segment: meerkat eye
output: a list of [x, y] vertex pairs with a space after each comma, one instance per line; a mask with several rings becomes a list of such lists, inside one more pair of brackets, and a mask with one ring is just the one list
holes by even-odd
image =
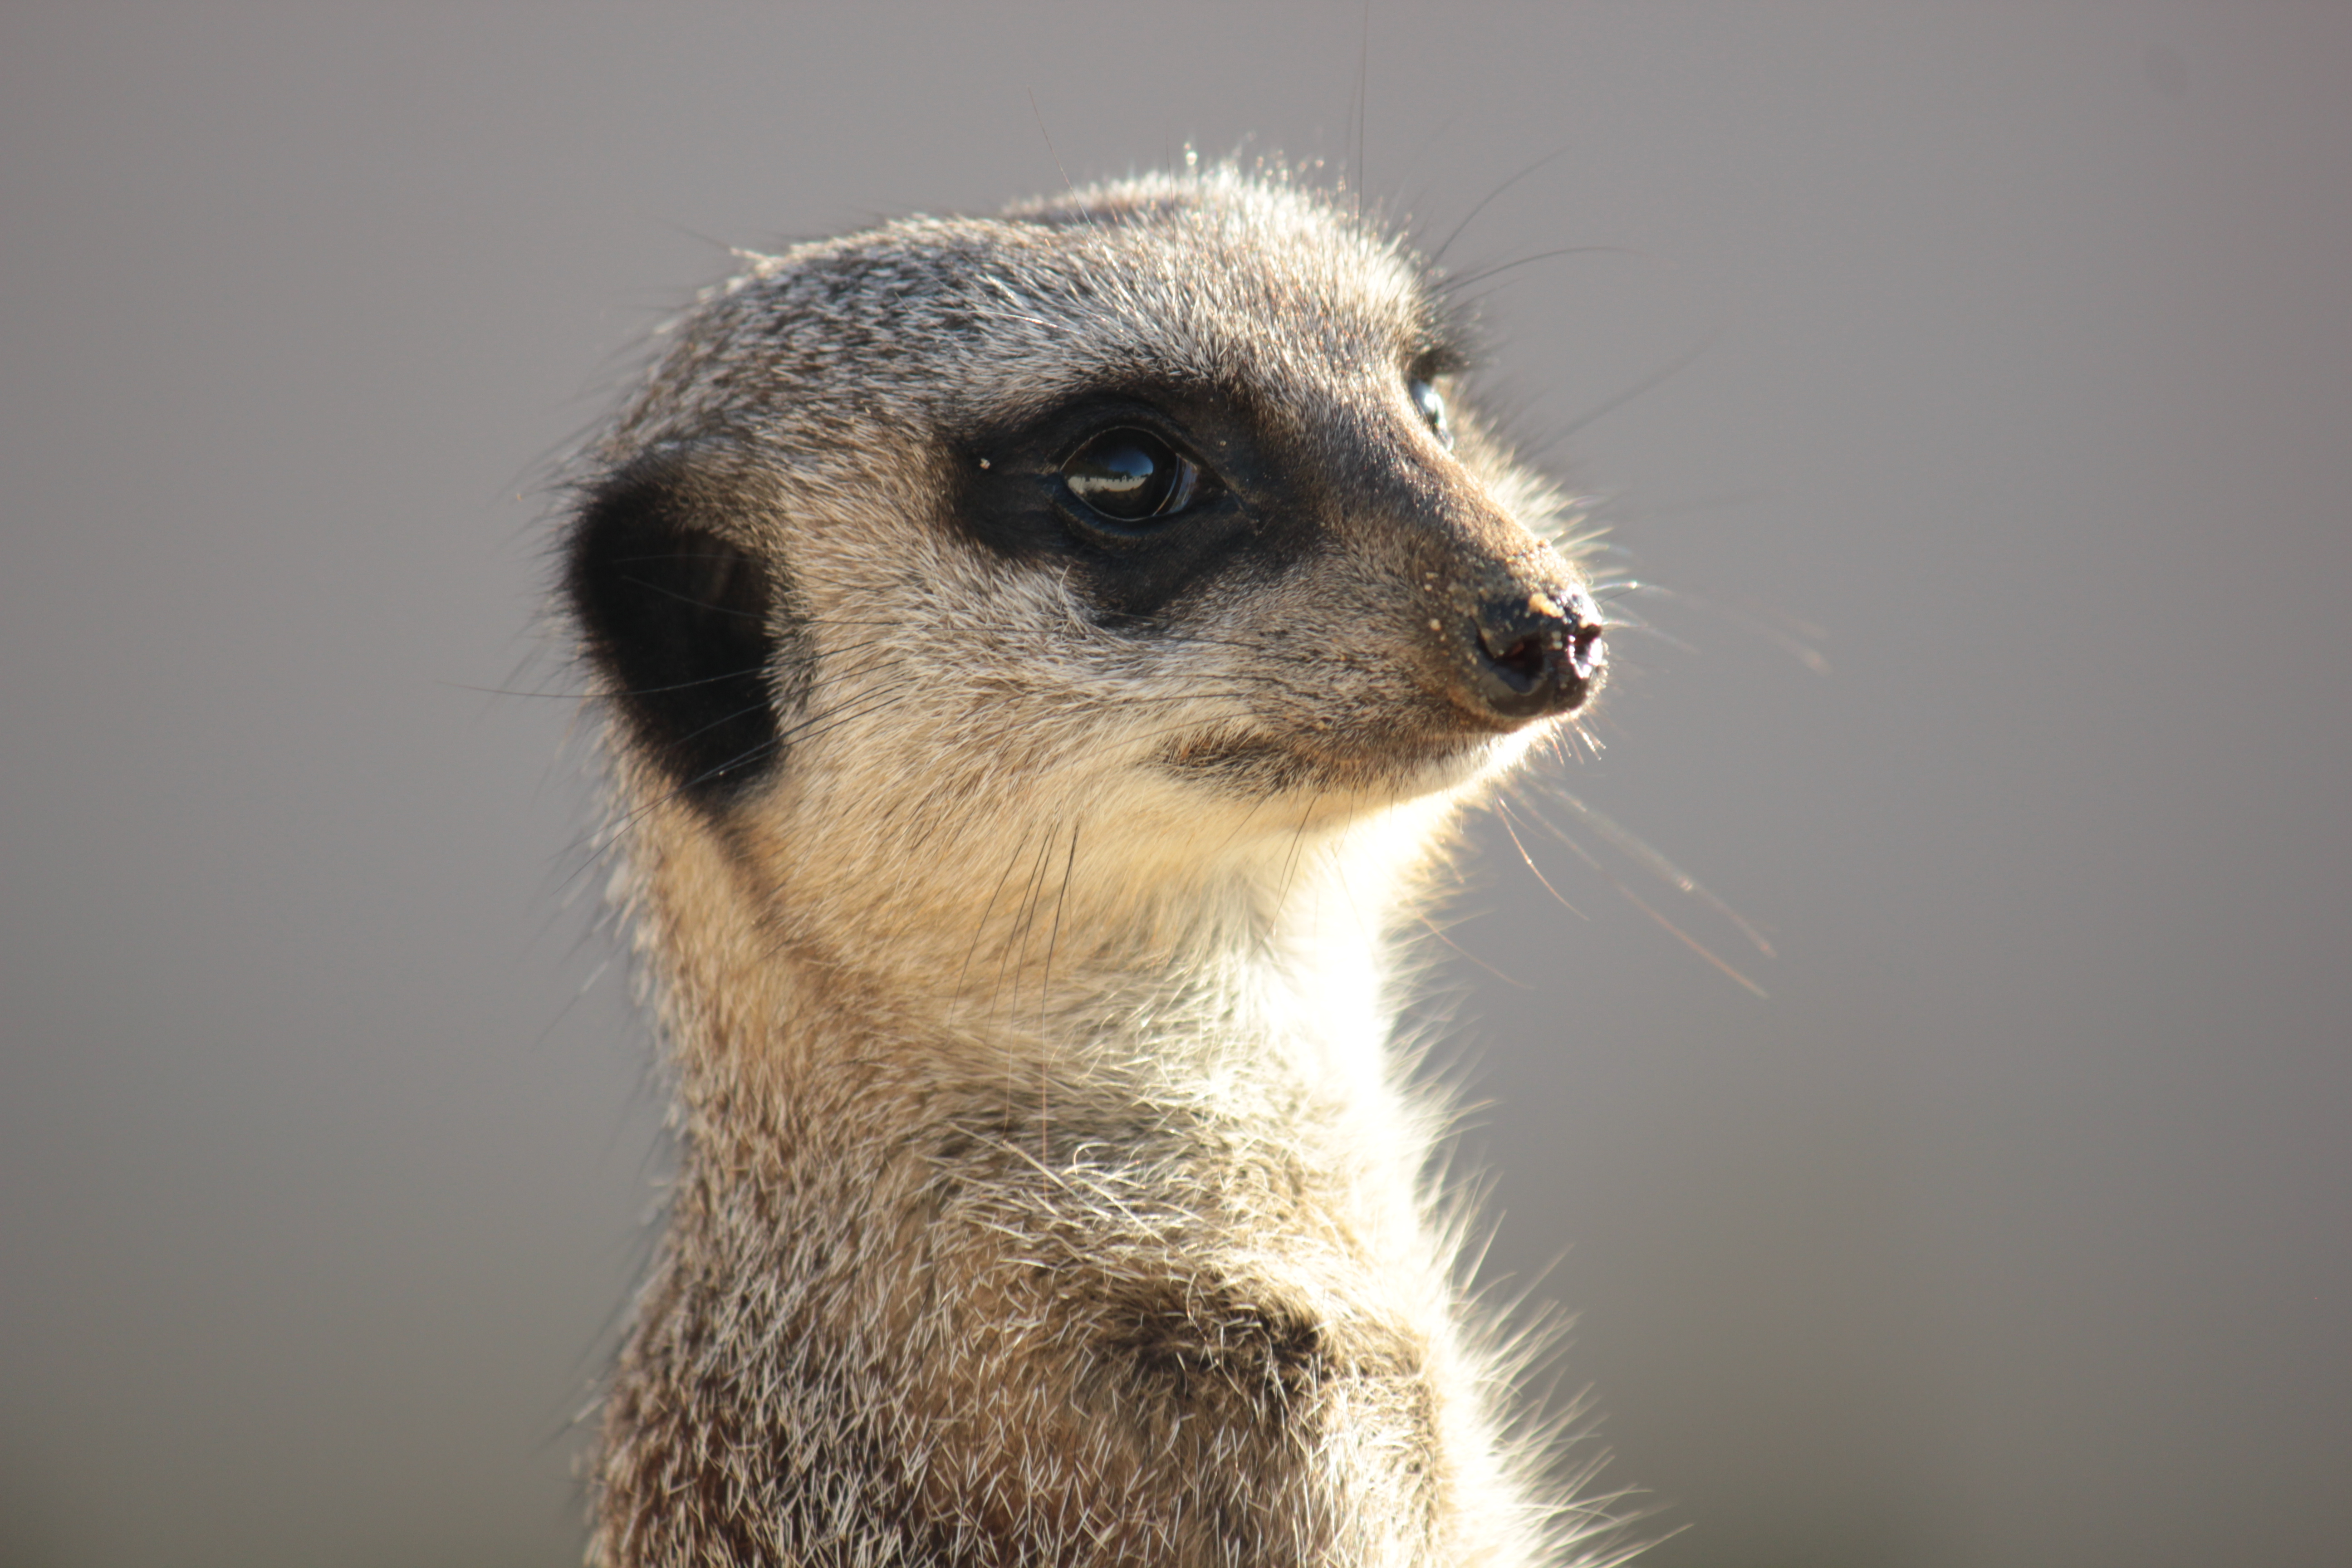
[[1454, 437], [1450, 426], [1444, 399], [1429, 381], [1416, 378], [1409, 381], [1407, 389], [1410, 398], [1441, 444], [1450, 450], [1454, 445]]
[[1116, 521], [1139, 522], [1180, 512], [1189, 504], [1199, 481], [1199, 469], [1150, 433], [1132, 428], [1118, 428], [1097, 435], [1064, 463], [1061, 471], [1071, 493], [1089, 508]]

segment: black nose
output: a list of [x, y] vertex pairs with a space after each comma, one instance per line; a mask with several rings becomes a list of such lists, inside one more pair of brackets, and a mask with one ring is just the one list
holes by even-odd
[[1475, 614], [1471, 685], [1477, 698], [1496, 715], [1516, 721], [1574, 711], [1599, 684], [1607, 661], [1601, 619], [1592, 601], [1581, 591], [1537, 590], [1511, 598], [1487, 601]]

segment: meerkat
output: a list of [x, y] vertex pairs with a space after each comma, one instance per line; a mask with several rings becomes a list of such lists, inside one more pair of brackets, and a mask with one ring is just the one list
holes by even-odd
[[1510, 1377], [1483, 1340], [1424, 1172], [1442, 1118], [1392, 1058], [1393, 928], [1426, 892], [1458, 815], [1587, 704], [1604, 679], [1603, 624], [1569, 539], [1571, 509], [1454, 399], [1465, 352], [1437, 282], [1405, 244], [1286, 172], [1216, 166], [1100, 185], [976, 219], [915, 218], [756, 258], [676, 322], [644, 388], [589, 453], [563, 542], [562, 597], [604, 710], [615, 804], [616, 890], [657, 997], [681, 1154], [657, 1258], [602, 1406], [590, 1561], [602, 1565], [1465, 1565], [1601, 1561], [1601, 1509], [1543, 1495], [1540, 1463], [1507, 1438]]

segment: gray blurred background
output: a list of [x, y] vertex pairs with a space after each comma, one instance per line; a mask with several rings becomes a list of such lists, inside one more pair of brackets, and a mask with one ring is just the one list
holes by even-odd
[[[1662, 1568], [2352, 1563], [2352, 1074], [2345, 605], [2352, 536], [2352, 7], [1528, 7], [1339, 3], [1286, 7], [6, 7], [0, 23], [0, 1561], [8, 1568], [564, 1564], [579, 1551], [574, 1430], [644, 1249], [662, 1160], [645, 1037], [580, 860], [592, 794], [565, 675], [540, 630], [551, 466], [610, 403], [653, 324], [746, 246], [1002, 200], [1179, 157], [1184, 145], [1324, 159], [1476, 270], [1579, 246], [1482, 283], [1494, 400], [1555, 471], [1607, 500], [1634, 595], [1597, 760], [1562, 770], [1518, 823], [1553, 897], [1490, 826], [1444, 950], [1450, 1046], [1484, 1102], [1465, 1152], [1496, 1173], [1490, 1279], [1577, 1313], [1559, 1397], [1590, 1385], [1611, 1482], [1647, 1489]], [[1614, 819], [1769, 933], [1772, 959], [1595, 826]], [[1758, 1000], [1650, 918], [1645, 904], [1770, 993]]]

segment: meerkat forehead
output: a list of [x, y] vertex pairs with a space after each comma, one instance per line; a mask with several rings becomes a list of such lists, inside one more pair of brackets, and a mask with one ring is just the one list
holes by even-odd
[[1000, 426], [1082, 391], [1107, 386], [1185, 385], [1248, 396], [1300, 419], [1352, 379], [1360, 392], [1409, 369], [1432, 376], [1460, 368], [1465, 353], [1417, 265], [1395, 240], [1359, 223], [1321, 194], [1221, 170], [1202, 176], [1142, 178], [1015, 206], [998, 218], [911, 219], [758, 259], [690, 320], [625, 433], [637, 441], [679, 438], [717, 423], [738, 428], [761, 416], [789, 426], [888, 418], [941, 434]]

